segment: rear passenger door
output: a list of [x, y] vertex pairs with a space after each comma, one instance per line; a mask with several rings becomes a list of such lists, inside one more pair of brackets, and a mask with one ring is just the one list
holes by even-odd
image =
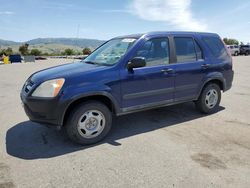
[[198, 97], [199, 89], [202, 82], [205, 77], [207, 72], [209, 68], [209, 64], [208, 60], [205, 60], [201, 46], [197, 42], [192, 36], [175, 36], [171, 39], [173, 39], [173, 45], [175, 49], [175, 61], [176, 67], [175, 88], [175, 92], [174, 97], [176, 102], [179, 101], [183, 101], [192, 100]]

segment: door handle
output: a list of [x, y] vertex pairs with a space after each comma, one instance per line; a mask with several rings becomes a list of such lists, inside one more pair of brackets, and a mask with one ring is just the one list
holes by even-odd
[[161, 72], [168, 73], [173, 73], [175, 71], [171, 68], [166, 68], [168, 69], [162, 69]]
[[210, 67], [210, 64], [203, 64], [200, 66], [204, 69], [206, 69]]

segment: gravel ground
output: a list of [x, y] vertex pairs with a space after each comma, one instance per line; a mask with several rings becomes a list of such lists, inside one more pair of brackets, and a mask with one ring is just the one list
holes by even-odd
[[234, 64], [235, 76], [233, 87], [230, 91], [223, 94], [220, 109], [216, 114], [205, 116], [196, 111], [193, 103], [188, 103], [124, 116], [115, 118], [111, 133], [103, 142], [93, 146], [85, 147], [72, 144], [61, 132], [30, 122], [22, 109], [19, 93], [23, 83], [30, 74], [38, 70], [64, 63], [72, 60], [50, 60], [24, 64], [0, 65], [0, 188], [25, 187], [82, 187], [186, 187], [233, 187], [250, 187], [250, 79], [250, 57], [240, 56], [242, 57], [234, 57]]

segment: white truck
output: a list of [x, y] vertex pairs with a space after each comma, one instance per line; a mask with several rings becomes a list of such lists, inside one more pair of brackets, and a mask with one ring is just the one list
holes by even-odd
[[227, 45], [227, 47], [229, 50], [232, 56], [238, 56], [240, 53], [240, 49], [238, 45]]

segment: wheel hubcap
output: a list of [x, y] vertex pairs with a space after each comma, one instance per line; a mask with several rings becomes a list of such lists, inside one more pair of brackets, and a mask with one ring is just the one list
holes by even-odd
[[214, 89], [212, 89], [208, 91], [205, 98], [205, 103], [208, 108], [211, 109], [215, 107], [218, 101], [218, 92]]
[[92, 138], [96, 137], [101, 134], [105, 126], [105, 118], [102, 112], [101, 112], [97, 110], [88, 110], [90, 111], [86, 111], [80, 118], [78, 122], [78, 130], [81, 136], [85, 138]]

